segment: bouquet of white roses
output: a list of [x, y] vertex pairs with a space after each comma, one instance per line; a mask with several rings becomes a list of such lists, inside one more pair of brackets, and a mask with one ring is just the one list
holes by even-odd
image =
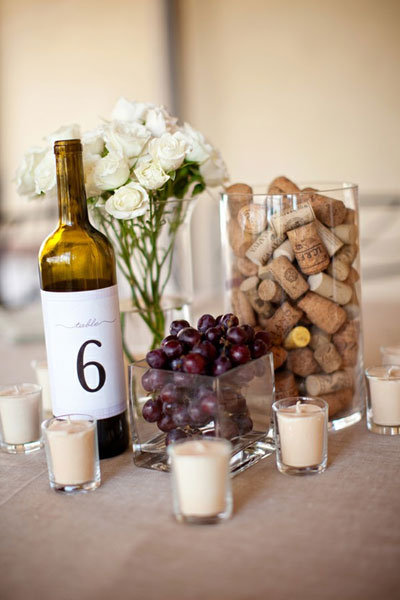
[[[193, 198], [208, 187], [219, 186], [227, 177], [225, 165], [218, 151], [207, 142], [202, 134], [186, 123], [181, 127], [165, 108], [146, 103], [132, 102], [120, 97], [112, 113], [110, 122], [105, 120], [95, 129], [82, 134], [78, 125], [65, 126], [46, 138], [46, 146], [32, 148], [25, 155], [16, 175], [17, 191], [22, 195], [33, 197], [54, 194], [56, 189], [56, 177], [53, 144], [55, 140], [81, 138], [83, 146], [83, 159], [88, 203], [97, 225], [113, 241], [120, 270], [130, 286], [132, 303], [153, 334], [153, 346], [157, 346], [164, 335], [165, 324], [161, 304], [162, 296], [170, 276], [175, 236], [185, 217], [185, 204], [171, 201]], [[162, 242], [159, 234], [166, 224], [168, 228], [168, 243]]]

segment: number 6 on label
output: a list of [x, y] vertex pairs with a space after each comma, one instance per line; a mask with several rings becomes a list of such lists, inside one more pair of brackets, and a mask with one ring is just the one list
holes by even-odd
[[[102, 346], [101, 342], [97, 340], [88, 340], [80, 347], [77, 358], [77, 372], [79, 381], [82, 387], [88, 392], [96, 392], [100, 390], [104, 385], [106, 378], [106, 373], [104, 367], [99, 363], [95, 361], [90, 361], [84, 364], [84, 354], [86, 347], [90, 344], [94, 344], [100, 347]], [[86, 382], [84, 370], [90, 366], [94, 366], [97, 368], [99, 376], [99, 381], [97, 387], [91, 389]]]

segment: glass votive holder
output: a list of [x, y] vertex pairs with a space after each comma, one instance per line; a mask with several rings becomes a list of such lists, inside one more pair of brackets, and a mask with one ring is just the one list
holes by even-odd
[[50, 487], [56, 491], [65, 492], [91, 491], [99, 487], [101, 479], [97, 435], [96, 419], [89, 415], [77, 414], [57, 416], [47, 420], [42, 423], [49, 477]]
[[381, 346], [380, 350], [382, 358], [382, 365], [389, 366], [396, 365], [400, 366], [400, 344], [395, 345], [387, 346]]
[[15, 454], [18, 453], [29, 453], [38, 450], [42, 447], [41, 430], [40, 426], [42, 413], [41, 392], [41, 386], [36, 384], [26, 383], [10, 385], [0, 386], [0, 447], [6, 452]]
[[273, 405], [274, 433], [276, 449], [276, 461], [278, 470], [282, 473], [289, 474], [305, 474], [322, 473], [327, 467], [328, 413], [328, 403], [321, 398], [291, 397], [276, 401]]
[[370, 431], [385, 435], [396, 435], [400, 434], [400, 366], [396, 365], [370, 367], [365, 371], [367, 382], [367, 426]]
[[42, 390], [42, 402], [43, 418], [49, 418], [53, 415], [52, 408], [48, 368], [46, 360], [31, 360], [31, 366], [35, 373], [37, 383], [41, 386]]
[[179, 442], [169, 445], [167, 450], [171, 462], [173, 495], [173, 503], [174, 515], [179, 522], [194, 524], [215, 524], [228, 519], [231, 515], [233, 506], [230, 475], [230, 461], [232, 450], [232, 444], [224, 438], [204, 438], [202, 439]]

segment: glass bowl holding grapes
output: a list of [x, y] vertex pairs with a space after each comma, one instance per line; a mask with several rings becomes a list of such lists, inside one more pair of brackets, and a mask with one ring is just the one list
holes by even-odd
[[232, 441], [231, 473], [237, 474], [274, 452], [274, 445], [271, 436], [271, 407], [273, 402], [274, 382], [273, 358], [264, 332], [256, 332], [248, 325], [240, 325], [237, 317], [230, 313], [216, 318], [207, 314], [200, 318], [195, 329], [183, 320], [172, 322], [169, 335], [163, 340], [160, 348], [150, 351], [144, 360], [129, 365], [130, 410], [133, 439], [134, 462], [137, 466], [169, 472], [169, 464], [166, 449], [168, 444], [189, 439], [207, 437], [221, 437]]

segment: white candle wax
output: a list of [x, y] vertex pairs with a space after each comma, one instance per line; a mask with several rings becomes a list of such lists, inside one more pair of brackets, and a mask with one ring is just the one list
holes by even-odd
[[50, 387], [48, 367], [46, 361], [38, 361], [34, 360], [31, 364], [35, 372], [36, 376], [37, 383], [41, 386], [42, 390], [42, 403], [43, 411], [48, 413], [52, 413], [52, 407], [50, 391]]
[[52, 469], [55, 482], [59, 484], [68, 485], [77, 485], [92, 481], [95, 477], [96, 440], [95, 431], [96, 424], [90, 421], [80, 420], [53, 420], [46, 430], [47, 441], [51, 457]]
[[372, 376], [369, 377], [370, 395], [373, 422], [378, 425], [387, 426], [400, 426], [400, 368], [380, 367], [370, 370]]
[[226, 507], [229, 479], [230, 445], [224, 440], [203, 440], [199, 441], [194, 440], [176, 445], [171, 453], [176, 487], [179, 500], [179, 507], [183, 515], [204, 517], [217, 515], [225, 511]]
[[13, 386], [3, 387], [0, 391], [0, 416], [2, 431], [3, 442], [13, 445], [24, 444], [39, 440], [41, 436], [40, 428], [41, 414], [41, 393], [40, 386], [33, 384], [19, 384]]
[[277, 414], [279, 433], [282, 461], [285, 465], [295, 467], [307, 467], [320, 464], [323, 459], [325, 428], [325, 416], [323, 411], [319, 406], [308, 403], [302, 404], [298, 403], [295, 405], [279, 409]]

